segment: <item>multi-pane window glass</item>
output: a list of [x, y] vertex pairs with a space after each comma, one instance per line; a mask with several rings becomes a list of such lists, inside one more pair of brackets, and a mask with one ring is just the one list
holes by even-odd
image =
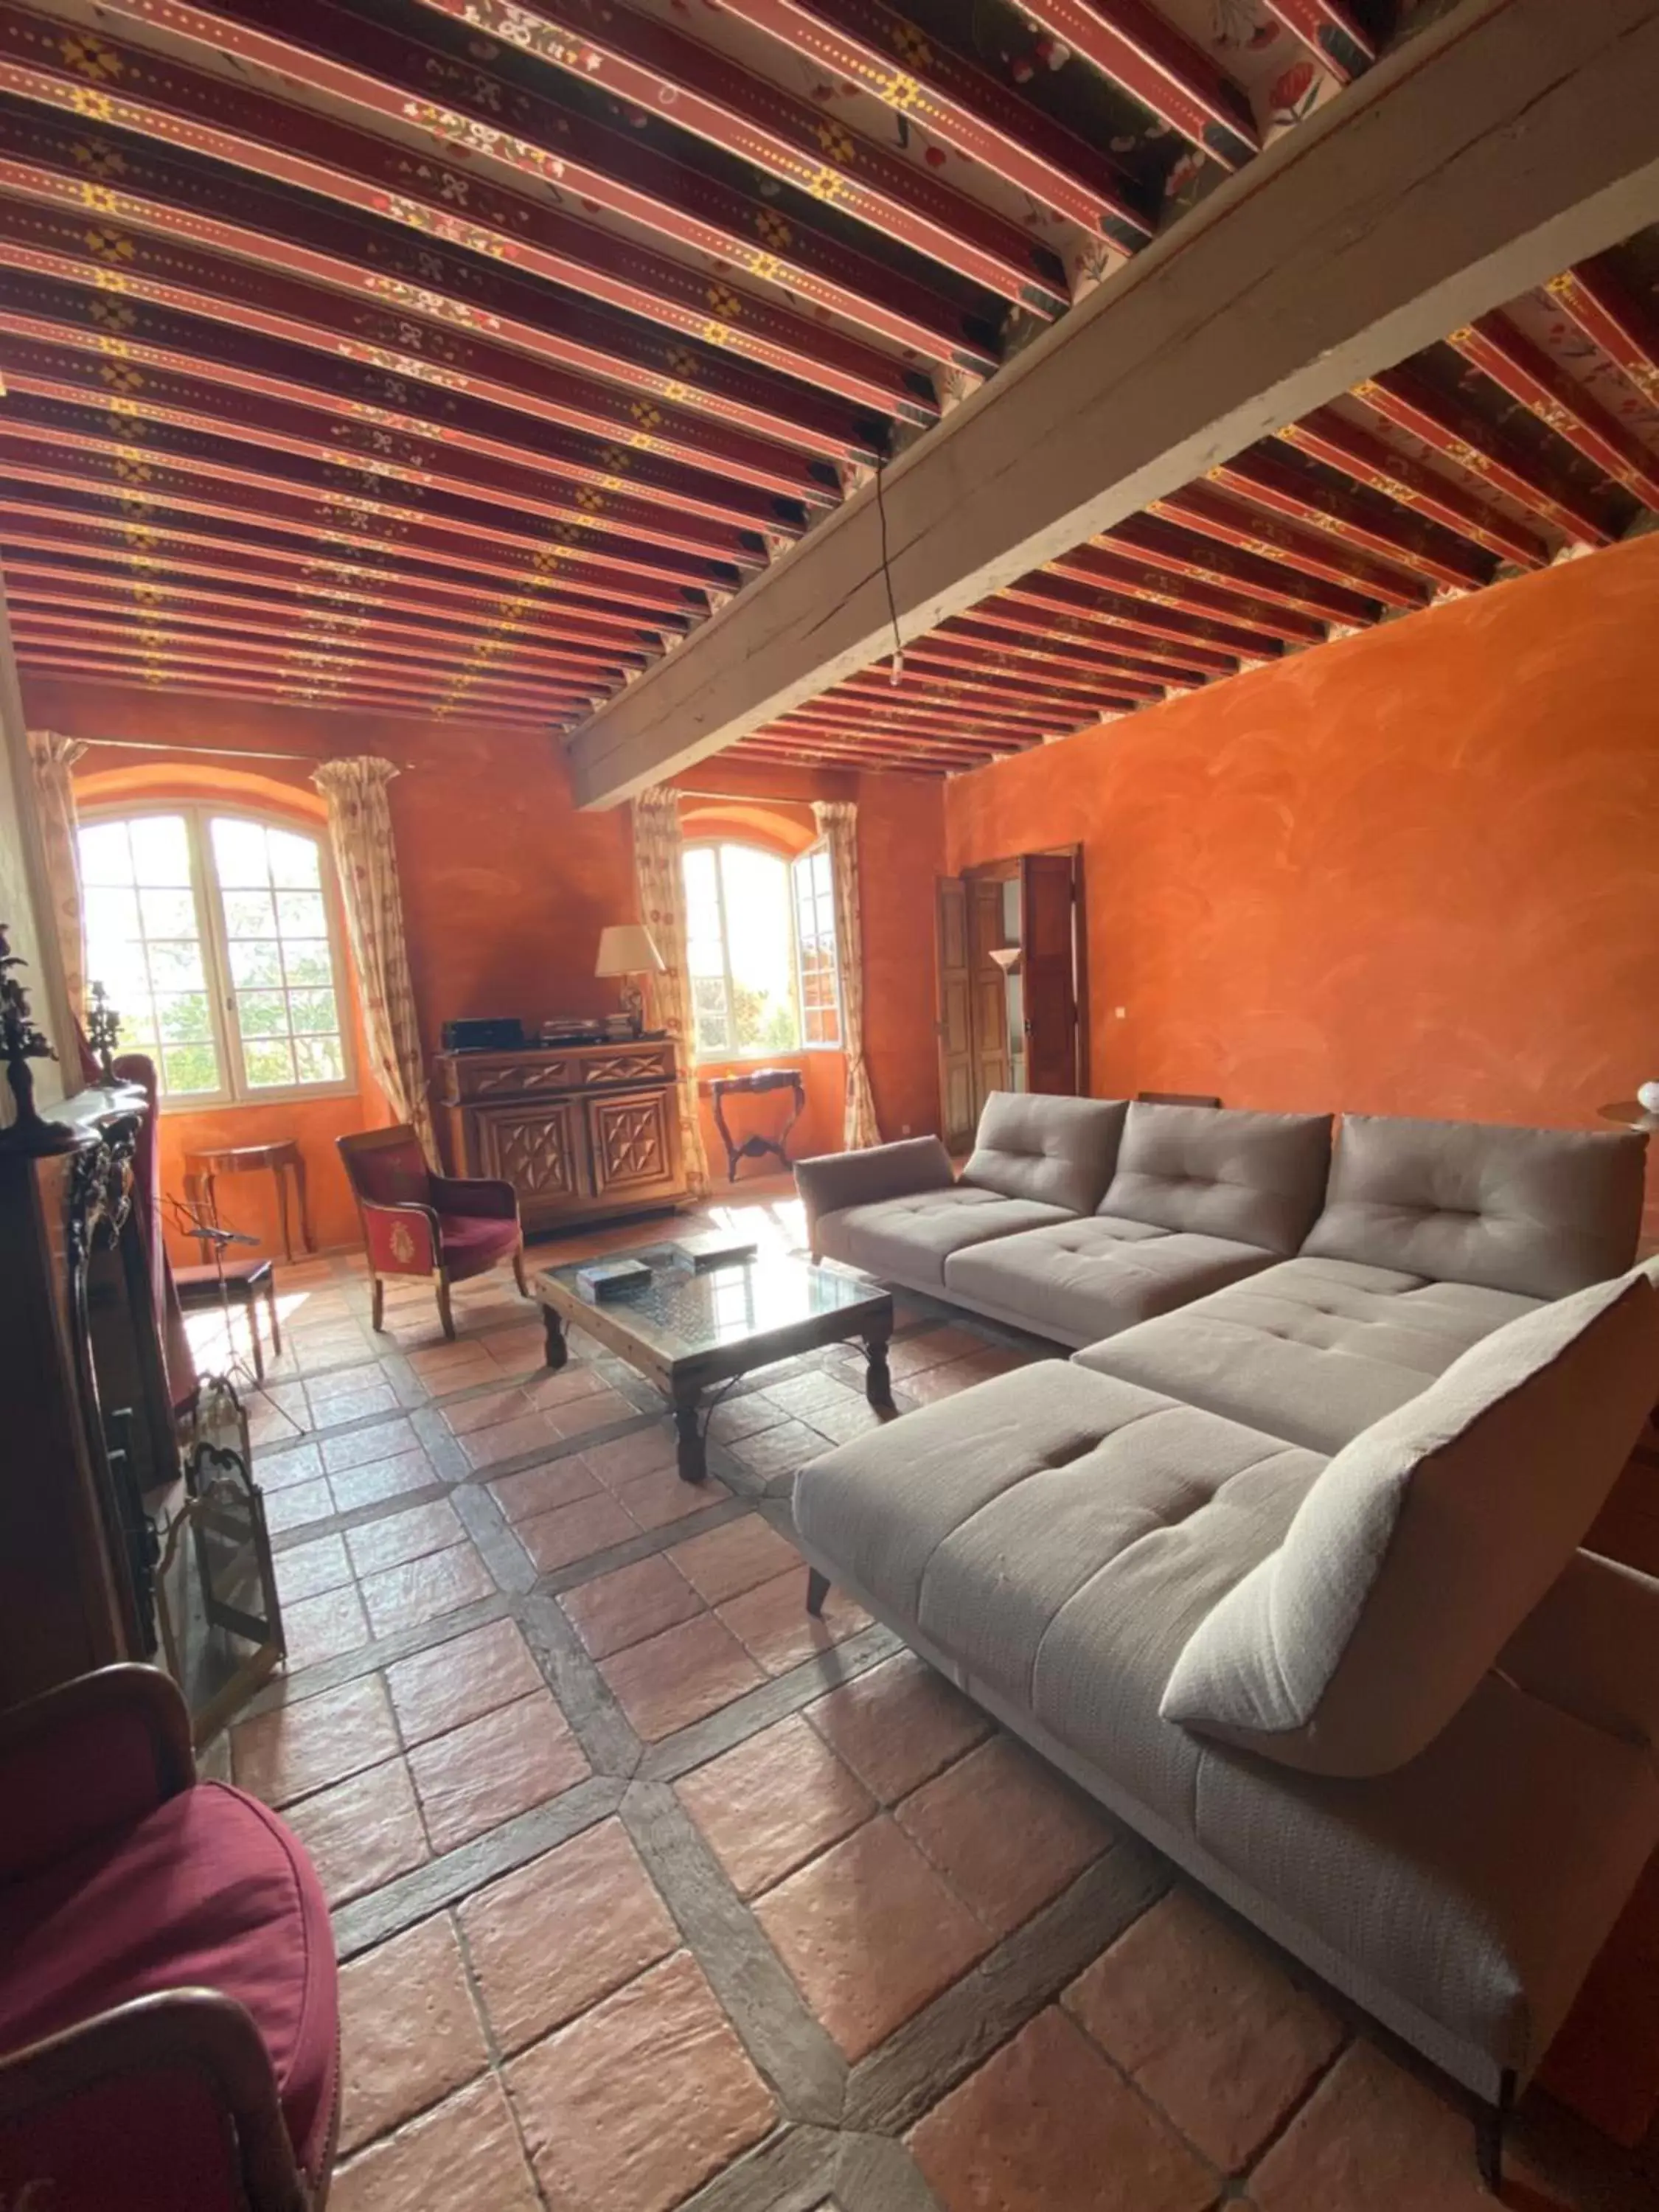
[[244, 817], [179, 811], [88, 823], [79, 831], [88, 976], [104, 983], [121, 1017], [123, 1048], [150, 1054], [157, 1062], [164, 1097], [217, 1101], [343, 1085], [349, 1075], [337, 963], [317, 839]]
[[752, 846], [721, 844], [692, 847], [683, 856], [687, 907], [688, 962], [698, 1058], [754, 1057], [839, 1041], [833, 902], [827, 855], [819, 849], [792, 863]]
[[217, 1031], [186, 818], [179, 815], [149, 815], [125, 821], [88, 824], [79, 834], [88, 975], [103, 983], [121, 1015], [122, 1047], [155, 1059], [165, 1095], [217, 1097], [228, 1088], [226, 1066]]
[[223, 915], [229, 972], [246, 1087], [252, 1091], [341, 1082], [345, 1073], [344, 1048], [316, 840], [245, 819], [222, 817], [210, 823], [211, 854]]
[[810, 1044], [837, 1045], [841, 1042], [833, 878], [828, 848], [819, 845], [793, 862], [799, 995], [804, 1041]]

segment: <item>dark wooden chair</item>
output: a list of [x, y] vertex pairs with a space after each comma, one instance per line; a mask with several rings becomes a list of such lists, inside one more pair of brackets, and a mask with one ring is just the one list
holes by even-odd
[[1219, 1109], [1223, 1103], [1219, 1097], [1197, 1094], [1186, 1094], [1143, 1090], [1136, 1093], [1137, 1102], [1190, 1106], [1198, 1108]]

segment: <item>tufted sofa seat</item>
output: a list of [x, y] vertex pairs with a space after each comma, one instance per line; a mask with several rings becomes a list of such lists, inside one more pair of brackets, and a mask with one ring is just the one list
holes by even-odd
[[1121, 1115], [1115, 1159], [1091, 1210], [999, 1235], [994, 1207], [962, 1195], [991, 1232], [920, 1257], [904, 1230], [884, 1249], [859, 1218], [857, 1155], [824, 1182], [801, 1172], [815, 1246], [945, 1296], [1076, 1350], [977, 1385], [811, 1461], [793, 1480], [797, 1536], [819, 1580], [842, 1584], [966, 1691], [1189, 1872], [1501, 2112], [1536, 2067], [1659, 1837], [1659, 1582], [1578, 1549], [1659, 1396], [1659, 1263], [1632, 1269], [1644, 1196], [1642, 1139], [1349, 1116], [1329, 1164], [1328, 1120], [1134, 1104]]

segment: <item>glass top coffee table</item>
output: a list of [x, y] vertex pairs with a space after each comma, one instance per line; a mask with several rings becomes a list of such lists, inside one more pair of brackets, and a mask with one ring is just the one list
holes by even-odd
[[708, 1473], [700, 1403], [703, 1391], [795, 1354], [850, 1339], [862, 1339], [869, 1358], [866, 1395], [878, 1409], [892, 1407], [887, 1349], [893, 1326], [892, 1296], [867, 1277], [769, 1251], [696, 1270], [679, 1245], [660, 1243], [605, 1255], [606, 1260], [636, 1260], [652, 1267], [651, 1279], [597, 1300], [584, 1291], [580, 1278], [588, 1261], [535, 1270], [530, 1283], [544, 1310], [549, 1367], [565, 1364], [567, 1327], [580, 1328], [653, 1382], [672, 1402], [678, 1443], [678, 1472], [686, 1481], [702, 1481]]

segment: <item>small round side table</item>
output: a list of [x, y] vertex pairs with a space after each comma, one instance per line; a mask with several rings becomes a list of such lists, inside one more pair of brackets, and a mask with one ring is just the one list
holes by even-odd
[[264, 1145], [225, 1147], [189, 1152], [184, 1162], [186, 1190], [200, 1204], [210, 1222], [219, 1223], [216, 1179], [220, 1175], [269, 1170], [273, 1176], [285, 1260], [295, 1258], [291, 1233], [287, 1175], [293, 1175], [303, 1251], [310, 1253], [315, 1250], [308, 1214], [306, 1166], [298, 1144], [291, 1139]]

